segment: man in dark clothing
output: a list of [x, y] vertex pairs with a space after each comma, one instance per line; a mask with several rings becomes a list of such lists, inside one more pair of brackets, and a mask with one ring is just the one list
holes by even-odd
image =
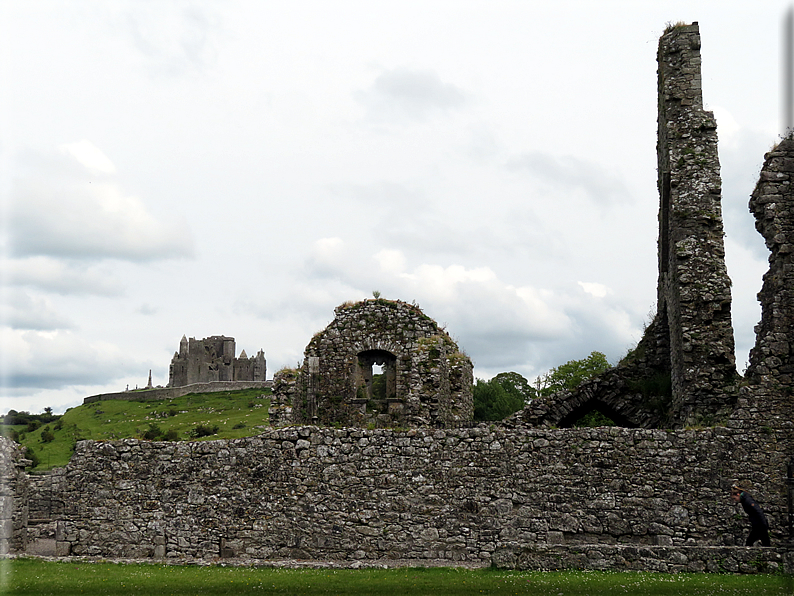
[[745, 546], [751, 546], [760, 539], [762, 546], [770, 546], [770, 541], [768, 531], [768, 522], [763, 512], [760, 507], [746, 490], [735, 484], [731, 488], [731, 499], [735, 502], [740, 503], [747, 514], [751, 525], [751, 530], [746, 542]]

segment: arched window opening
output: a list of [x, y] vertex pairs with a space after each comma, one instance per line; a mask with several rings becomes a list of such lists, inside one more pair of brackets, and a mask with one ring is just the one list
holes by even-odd
[[362, 402], [366, 402], [368, 408], [375, 411], [382, 412], [388, 411], [388, 401], [396, 399], [396, 357], [388, 351], [382, 350], [368, 350], [358, 353], [357, 372], [357, 386], [356, 399]]

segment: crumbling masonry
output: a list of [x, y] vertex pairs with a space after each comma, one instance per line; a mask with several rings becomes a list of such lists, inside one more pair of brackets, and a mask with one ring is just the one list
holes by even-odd
[[[165, 558], [320, 559], [355, 565], [393, 560], [465, 562], [525, 569], [636, 569], [666, 571], [794, 571], [793, 526], [794, 454], [794, 289], [794, 141], [787, 139], [769, 153], [749, 205], [772, 254], [760, 297], [763, 313], [746, 378], [734, 372], [729, 285], [723, 261], [715, 128], [712, 116], [701, 109], [698, 28], [695, 24], [668, 29], [659, 43], [659, 310], [636, 350], [618, 366], [574, 391], [534, 401], [522, 412], [500, 424], [457, 429], [448, 421], [467, 416], [467, 400], [455, 398], [454, 346], [410, 305], [379, 300], [338, 307], [336, 320], [310, 342], [302, 369], [279, 377], [283, 385], [274, 419], [331, 422], [360, 417], [369, 427], [286, 426], [244, 439], [206, 442], [80, 441], [69, 465], [49, 476], [50, 510], [55, 512], [57, 554]], [[745, 516], [726, 496], [733, 481], [749, 484], [769, 518], [773, 549], [740, 546], [748, 530]], [[605, 411], [625, 427], [563, 428], [584, 411], [595, 408]], [[2, 471], [18, 488], [3, 493], [21, 510], [27, 503], [18, 464], [9, 456]], [[379, 361], [386, 369], [385, 398], [371, 394], [370, 368]], [[392, 416], [429, 422], [424, 428], [374, 428]], [[465, 359], [459, 357], [459, 380], [467, 378]]]
[[724, 260], [720, 168], [717, 147], [716, 122], [712, 113], [702, 110], [700, 37], [697, 23], [673, 28], [660, 38], [658, 53], [658, 139], [657, 143], [659, 211], [657, 314], [636, 349], [615, 368], [573, 391], [537, 400], [518, 417], [526, 424], [567, 426], [589, 410], [598, 409], [623, 426], [656, 427], [676, 427], [725, 421], [736, 403], [739, 377], [736, 372], [731, 311], [730, 282]]
[[[270, 411], [271, 421], [280, 424], [299, 423], [342, 424], [356, 426], [418, 426], [447, 427], [470, 421], [473, 415], [472, 387], [472, 363], [446, 332], [415, 305], [381, 298], [342, 305], [335, 309], [335, 318], [327, 328], [314, 336], [305, 351], [302, 369], [280, 371], [274, 377], [274, 392]], [[383, 382], [380, 392], [373, 384], [373, 366], [382, 366]]]

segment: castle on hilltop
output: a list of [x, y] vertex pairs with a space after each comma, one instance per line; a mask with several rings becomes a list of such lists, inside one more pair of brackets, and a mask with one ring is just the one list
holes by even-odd
[[266, 381], [266, 362], [263, 350], [260, 349], [256, 356], [248, 357], [244, 350], [235, 359], [235, 341], [233, 337], [213, 336], [199, 340], [193, 338], [187, 339], [183, 334], [178, 352], [175, 352], [169, 367], [169, 378], [168, 387], [178, 387], [199, 383], [222, 381]]

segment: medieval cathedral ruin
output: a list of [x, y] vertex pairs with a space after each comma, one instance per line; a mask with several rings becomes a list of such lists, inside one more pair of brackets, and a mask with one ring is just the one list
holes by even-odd
[[[572, 390], [536, 399], [502, 423], [471, 425], [471, 362], [444, 330], [413, 304], [375, 299], [338, 306], [332, 323], [308, 342], [301, 366], [275, 374], [269, 429], [254, 437], [203, 442], [79, 441], [69, 465], [40, 478], [28, 477], [17, 445], [0, 437], [2, 552], [25, 552], [28, 518], [46, 516], [55, 527], [55, 554], [185, 561], [234, 559], [253, 564], [291, 559], [332, 561], [338, 565], [385, 564], [398, 560], [422, 565], [431, 560], [522, 569], [594, 569], [748, 573], [794, 571], [794, 145], [789, 136], [768, 152], [749, 206], [771, 255], [759, 297], [763, 313], [745, 377], [735, 370], [729, 277], [725, 268], [716, 123], [701, 97], [699, 27], [695, 24], [670, 26], [660, 38], [658, 49], [658, 313], [636, 348], [613, 368]], [[234, 378], [238, 374], [264, 374], [264, 360], [235, 358], [232, 338], [213, 337], [198, 342], [184, 339], [172, 363], [171, 384]], [[750, 485], [770, 521], [772, 548], [743, 547], [747, 523], [727, 496], [732, 482]], [[618, 427], [571, 428], [573, 420], [598, 409], [618, 423]]]
[[177, 387], [199, 383], [226, 381], [266, 381], [266, 362], [263, 350], [260, 349], [256, 355], [249, 358], [244, 350], [236, 357], [235, 338], [223, 336], [213, 336], [199, 340], [183, 336], [180, 342], [179, 351], [174, 354], [169, 369], [169, 380], [168, 387]]

